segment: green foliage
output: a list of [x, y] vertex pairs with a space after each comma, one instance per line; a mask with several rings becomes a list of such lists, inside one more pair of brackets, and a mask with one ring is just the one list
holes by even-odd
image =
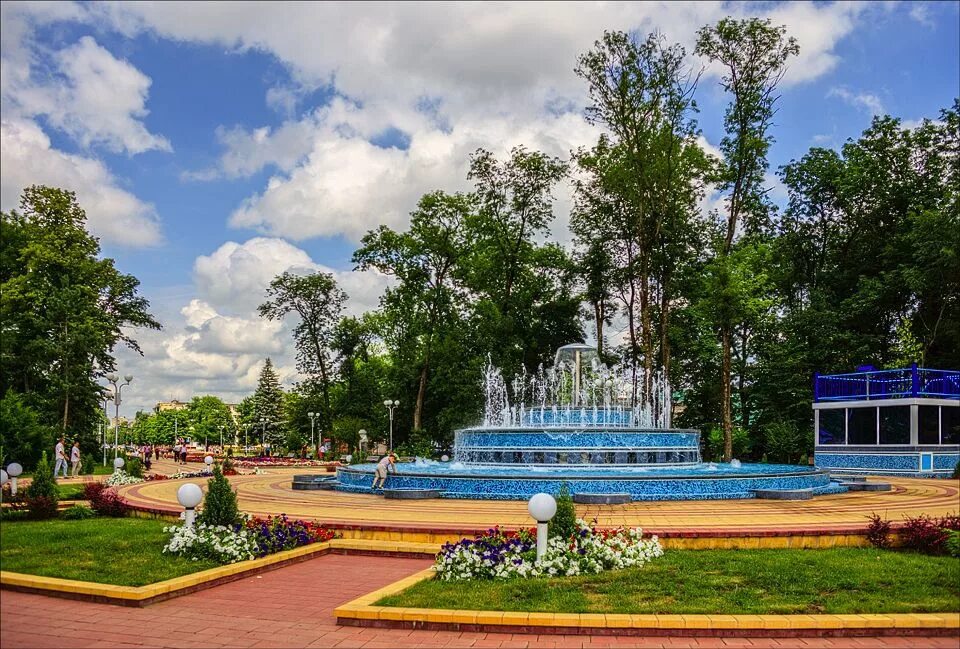
[[[222, 425], [225, 443], [232, 439], [235, 426], [229, 409], [219, 397], [209, 396], [193, 397], [185, 412], [188, 429], [180, 435], [189, 435], [196, 443], [220, 444], [220, 429]], [[182, 419], [177, 426], [182, 426]], [[192, 432], [189, 427], [193, 428]]]
[[83, 505], [73, 505], [61, 513], [61, 518], [68, 520], [82, 520], [92, 518], [96, 515], [95, 514], [92, 509]]
[[[702, 454], [704, 461], [720, 462], [724, 461], [724, 438], [723, 429], [718, 427], [712, 427], [707, 434], [701, 434], [701, 442], [703, 447]], [[752, 442], [748, 431], [737, 426], [733, 431], [732, 447], [733, 451], [732, 459], [740, 459], [749, 458], [752, 446]]]
[[777, 421], [766, 425], [763, 429], [763, 441], [766, 454], [774, 463], [795, 463], [802, 455], [805, 459], [807, 454], [812, 451], [812, 434], [808, 431], [801, 431], [795, 422], [783, 421]]
[[88, 453], [82, 457], [81, 472], [84, 475], [93, 475], [99, 462], [97, 458], [92, 454]]
[[576, 510], [568, 487], [565, 482], [561, 487], [556, 497], [557, 509], [555, 514], [549, 523], [548, 528], [550, 537], [557, 537], [566, 539], [576, 532], [577, 528], [576, 521]]
[[37, 463], [30, 485], [26, 488], [26, 498], [31, 517], [37, 519], [51, 518], [57, 515], [57, 505], [59, 498], [56, 482], [52, 474], [52, 468], [47, 459], [46, 451], [43, 451], [40, 459]]
[[946, 530], [947, 538], [945, 544], [946, 549], [950, 556], [956, 558], [960, 558], [960, 530]]
[[229, 481], [223, 474], [220, 467], [215, 465], [213, 469], [213, 477], [208, 482], [208, 490], [204, 500], [203, 507], [198, 517], [199, 521], [211, 525], [220, 525], [229, 526], [241, 519], [235, 492], [232, 488]]
[[[346, 445], [350, 453], [354, 453], [359, 447], [360, 440], [359, 433], [361, 429], [367, 430], [369, 426], [369, 421], [355, 417], [343, 417], [334, 421], [330, 437], [336, 447], [337, 443]], [[430, 453], [428, 450], [428, 454], [422, 457], [430, 457]], [[419, 437], [415, 434], [411, 439]]]
[[[0, 393], [18, 392], [37, 415], [37, 422], [78, 436], [85, 453], [97, 449], [96, 428], [101, 419], [100, 410], [101, 389], [97, 379], [115, 368], [114, 349], [121, 344], [139, 352], [138, 344], [128, 333], [140, 327], [159, 329], [160, 325], [148, 312], [149, 303], [137, 294], [139, 282], [135, 277], [118, 272], [112, 259], [102, 257], [98, 241], [86, 229], [86, 216], [72, 191], [34, 185], [23, 190], [19, 210], [0, 214], [0, 319], [3, 323], [3, 344], [0, 353]], [[43, 440], [35, 437], [28, 440], [34, 459]]]
[[405, 442], [396, 446], [395, 452], [401, 457], [420, 457], [430, 459], [434, 457], [435, 453], [434, 443], [432, 438], [427, 431], [419, 430], [414, 430]]
[[257, 389], [248, 404], [249, 416], [245, 423], [250, 424], [249, 436], [254, 444], [259, 443], [262, 438], [273, 444], [279, 444], [284, 441], [282, 426], [284, 394], [270, 358], [266, 358], [259, 377]]
[[3, 449], [3, 466], [14, 461], [18, 462], [28, 471], [34, 467], [44, 449], [53, 448], [54, 430], [39, 423], [37, 412], [28, 405], [26, 397], [8, 389], [0, 402], [0, 445]]
[[124, 469], [126, 473], [132, 477], [142, 479], [144, 476], [144, 468], [142, 460], [137, 457], [126, 457]]

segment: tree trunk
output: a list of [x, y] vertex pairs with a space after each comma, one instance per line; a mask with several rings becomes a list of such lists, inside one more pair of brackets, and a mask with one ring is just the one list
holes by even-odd
[[428, 374], [429, 366], [429, 360], [425, 359], [420, 375], [417, 397], [414, 410], [413, 421], [413, 429], [418, 430], [422, 429], [422, 414], [425, 397]]
[[724, 323], [721, 330], [722, 344], [722, 366], [721, 370], [722, 396], [724, 447], [723, 461], [728, 462], [732, 459], [733, 452], [732, 445], [731, 381], [731, 345], [729, 328], [728, 324]]
[[747, 431], [750, 419], [745, 389], [746, 378], [748, 335], [745, 325], [741, 336], [740, 363], [738, 377], [738, 391], [740, 403], [741, 426]]
[[603, 358], [603, 325], [604, 315], [603, 300], [597, 300], [594, 304], [596, 337], [597, 351], [601, 359]]
[[[661, 285], [660, 316], [661, 350], [662, 378], [665, 389], [669, 389], [669, 384], [671, 353], [668, 331], [669, 327], [669, 306], [668, 293], [667, 289], [669, 280], [669, 276], [665, 275]], [[672, 413], [667, 411], [666, 416], [667, 424], [671, 423], [672, 417]]]

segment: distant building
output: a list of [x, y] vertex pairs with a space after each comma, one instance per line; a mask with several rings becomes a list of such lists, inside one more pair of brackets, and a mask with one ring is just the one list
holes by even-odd
[[178, 401], [175, 399], [168, 402], [158, 402], [153, 410], [158, 413], [165, 411], [177, 411], [184, 410], [188, 407], [188, 403]]

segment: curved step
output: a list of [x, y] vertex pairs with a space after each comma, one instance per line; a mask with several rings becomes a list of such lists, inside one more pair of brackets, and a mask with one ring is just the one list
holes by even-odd
[[601, 504], [605, 505], [624, 504], [632, 502], [632, 496], [628, 493], [576, 493], [572, 495], [572, 499], [575, 503], [584, 504]]

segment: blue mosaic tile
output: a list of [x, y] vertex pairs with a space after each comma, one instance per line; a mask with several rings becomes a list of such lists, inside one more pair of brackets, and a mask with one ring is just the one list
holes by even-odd
[[911, 453], [883, 455], [866, 453], [851, 454], [835, 453], [815, 453], [815, 463], [818, 468], [827, 469], [868, 469], [890, 471], [919, 471], [919, 454]]
[[933, 457], [933, 466], [934, 470], [949, 471], [953, 471], [960, 459], [960, 453], [935, 453]]

